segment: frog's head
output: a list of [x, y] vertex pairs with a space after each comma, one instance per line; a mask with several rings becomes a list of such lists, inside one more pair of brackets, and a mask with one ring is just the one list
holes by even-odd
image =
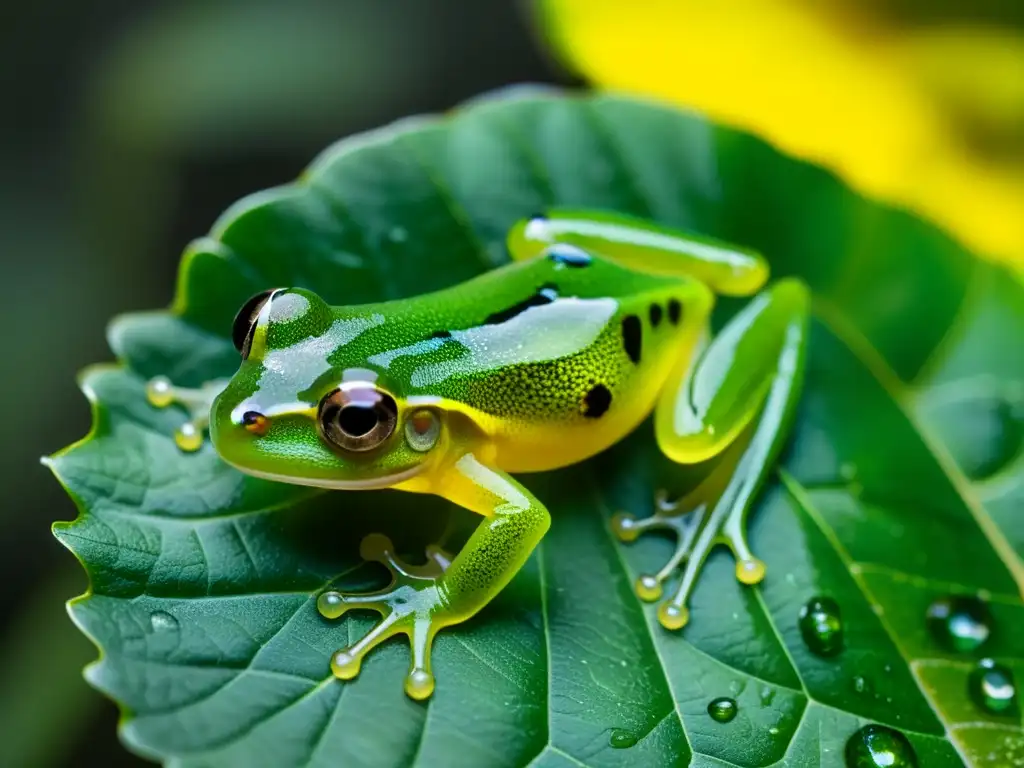
[[421, 473], [444, 453], [447, 440], [444, 427], [445, 415], [430, 403], [405, 398], [370, 368], [352, 363], [366, 360], [366, 332], [385, 323], [383, 315], [370, 311], [363, 315], [339, 317], [318, 295], [301, 289], [283, 289], [260, 294], [245, 304], [236, 318], [232, 337], [243, 358], [240, 368], [212, 405], [210, 433], [214, 446], [223, 459], [247, 474], [283, 482], [330, 488], [363, 489], [391, 487]]

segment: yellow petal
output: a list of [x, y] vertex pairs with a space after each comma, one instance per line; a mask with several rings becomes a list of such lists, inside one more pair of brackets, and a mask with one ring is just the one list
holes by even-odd
[[948, 229], [975, 252], [1024, 265], [1024, 32], [989, 27], [899, 26], [879, 14], [878, 4], [819, 0], [649, 0], [630, 4], [617, 0], [541, 0], [548, 33], [562, 57], [598, 86], [652, 96], [699, 110], [716, 121], [757, 133], [784, 151], [832, 169], [865, 194], [909, 208]]

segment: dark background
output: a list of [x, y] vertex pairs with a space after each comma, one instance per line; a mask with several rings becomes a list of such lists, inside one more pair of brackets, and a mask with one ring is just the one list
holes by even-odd
[[504, 0], [42, 0], [4, 3], [0, 13], [0, 260], [2, 360], [0, 499], [0, 766], [137, 765], [116, 739], [116, 707], [82, 680], [81, 669], [97, 652], [69, 621], [63, 603], [87, 587], [83, 570], [49, 533], [51, 522], [75, 517], [74, 505], [39, 459], [86, 435], [90, 425], [89, 406], [74, 381], [83, 366], [112, 359], [104, 336], [106, 323], [118, 313], [165, 307], [172, 297], [179, 256], [189, 240], [205, 233], [224, 208], [249, 192], [291, 181], [320, 150], [339, 138], [415, 113], [445, 110], [483, 91], [515, 82], [575, 83], [542, 53], [525, 5]]

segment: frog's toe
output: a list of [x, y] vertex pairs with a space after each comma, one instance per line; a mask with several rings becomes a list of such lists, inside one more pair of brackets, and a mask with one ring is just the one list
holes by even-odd
[[638, 519], [629, 513], [621, 512], [613, 516], [611, 522], [612, 531], [619, 540], [625, 543], [635, 542], [641, 534], [653, 530], [671, 528], [660, 516], [656, 515], [646, 518]]
[[612, 531], [621, 541], [634, 541], [643, 533], [653, 530], [669, 530], [676, 534], [676, 548], [672, 555], [658, 572], [639, 576], [634, 585], [635, 592], [642, 601], [653, 602], [662, 598], [666, 581], [681, 568], [680, 581], [673, 595], [659, 606], [657, 614], [659, 622], [668, 629], [680, 629], [689, 622], [688, 602], [707, 557], [713, 547], [721, 542], [729, 546], [736, 558], [736, 579], [746, 585], [757, 584], [765, 577], [766, 565], [751, 553], [744, 531], [744, 509], [742, 505], [730, 505], [720, 500], [710, 511], [706, 503], [696, 504], [694, 508], [680, 513], [681, 502], [669, 502], [664, 493], [660, 492], [655, 499], [656, 513], [648, 518], [638, 519], [624, 513], [615, 514], [611, 522]]
[[175, 442], [179, 449], [185, 452], [194, 452], [199, 450], [202, 446], [204, 441], [203, 426], [193, 421], [186, 421], [175, 431], [174, 438]]
[[433, 563], [442, 573], [448, 569], [453, 559], [453, 555], [442, 548], [438, 545], [428, 545], [425, 552], [428, 561]]
[[363, 658], [376, 646], [397, 634], [406, 634], [410, 637], [411, 655], [411, 665], [404, 682], [404, 688], [407, 695], [416, 700], [423, 700], [430, 697], [434, 691], [435, 683], [430, 667], [431, 646], [436, 630], [429, 617], [410, 617], [397, 610], [391, 610], [361, 639], [349, 647], [338, 650], [332, 655], [330, 665], [335, 678], [348, 681], [358, 676]]
[[370, 609], [378, 611], [383, 616], [366, 635], [352, 645], [337, 651], [331, 657], [330, 666], [335, 677], [348, 681], [358, 675], [364, 657], [374, 648], [386, 640], [398, 634], [405, 634], [410, 638], [411, 664], [403, 685], [408, 696], [417, 700], [427, 699], [434, 691], [434, 680], [430, 663], [433, 638], [440, 627], [433, 616], [444, 605], [434, 589], [417, 592], [409, 585], [366, 595], [346, 595], [336, 592], [325, 592], [318, 600], [318, 609], [325, 618], [336, 618], [351, 609]]
[[175, 400], [174, 388], [172, 382], [166, 376], [157, 376], [148, 381], [146, 387], [146, 394], [148, 402], [153, 406], [157, 408], [165, 408], [171, 405]]
[[175, 386], [166, 376], [156, 376], [148, 381], [146, 387], [146, 399], [154, 407], [162, 409], [176, 404], [184, 408], [189, 418], [177, 428], [173, 437], [179, 449], [186, 452], [197, 452], [204, 444], [204, 430], [208, 427], [210, 408], [213, 401], [226, 384], [224, 380], [211, 381], [199, 388], [188, 388]]
[[360, 545], [360, 555], [364, 560], [381, 563], [391, 572], [393, 584], [405, 579], [419, 580], [428, 579], [435, 579], [442, 575], [452, 560], [452, 556], [435, 544], [426, 548], [426, 563], [419, 565], [409, 564], [397, 555], [392, 541], [384, 534], [374, 533], [365, 536]]
[[650, 517], [638, 519], [627, 513], [618, 513], [612, 518], [611, 527], [616, 536], [623, 542], [631, 542], [637, 540], [641, 534], [656, 530], [673, 531], [676, 535], [677, 545], [674, 553], [660, 570], [652, 574], [643, 574], [635, 581], [634, 588], [637, 596], [644, 601], [651, 602], [658, 600], [662, 596], [664, 583], [690, 554], [694, 537], [704, 518], [704, 511], [703, 507], [681, 514], [670, 514], [678, 510], [678, 504], [666, 502], [663, 492], [659, 492], [656, 501], [656, 513]]
[[396, 555], [391, 540], [380, 534], [371, 534], [363, 539], [359, 551], [364, 559], [384, 564], [391, 573], [391, 583], [383, 589], [367, 593], [350, 593], [331, 590], [323, 592], [317, 599], [318, 612], [327, 619], [337, 619], [351, 609], [371, 609], [381, 614], [381, 620], [359, 641], [334, 653], [331, 659], [331, 670], [338, 679], [349, 680], [358, 675], [363, 658], [376, 646], [397, 634], [405, 634], [410, 638], [411, 664], [404, 685], [407, 695], [416, 700], [428, 699], [434, 689], [434, 678], [430, 668], [430, 653], [434, 636], [443, 624], [446, 606], [437, 588], [437, 583], [452, 558], [438, 547], [427, 548], [428, 562], [423, 565], [408, 565]]

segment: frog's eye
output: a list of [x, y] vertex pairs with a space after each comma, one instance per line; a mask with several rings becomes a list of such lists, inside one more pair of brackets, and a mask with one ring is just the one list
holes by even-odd
[[358, 452], [371, 450], [381, 444], [394, 432], [397, 420], [397, 405], [393, 397], [369, 384], [334, 390], [321, 400], [318, 413], [319, 430], [324, 439], [331, 444], [345, 450]]
[[248, 358], [259, 315], [264, 306], [276, 290], [268, 290], [255, 295], [245, 303], [234, 319], [232, 330], [232, 340], [236, 348], [241, 354], [243, 360]]
[[425, 452], [434, 447], [440, 434], [440, 424], [436, 415], [427, 409], [414, 412], [406, 421], [404, 431], [407, 442], [412, 449], [419, 452]]

